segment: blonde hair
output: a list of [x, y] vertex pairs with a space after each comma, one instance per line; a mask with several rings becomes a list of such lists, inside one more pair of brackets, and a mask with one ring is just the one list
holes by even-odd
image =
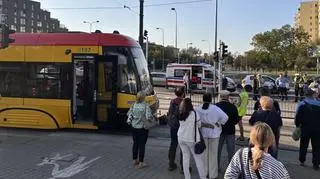
[[272, 110], [273, 106], [273, 99], [267, 96], [262, 96], [260, 99], [260, 105], [263, 110]]
[[137, 101], [135, 102], [140, 103], [144, 102], [146, 95], [144, 92], [140, 91], [137, 93], [136, 100]]
[[259, 150], [253, 150], [252, 155], [252, 161], [251, 163], [253, 170], [257, 170], [261, 168], [262, 166], [262, 160], [264, 152], [264, 150], [270, 147], [274, 142], [274, 136], [273, 132], [271, 128], [268, 124], [261, 122], [257, 122], [255, 126], [252, 129], [250, 133], [250, 141], [254, 146], [259, 148]]

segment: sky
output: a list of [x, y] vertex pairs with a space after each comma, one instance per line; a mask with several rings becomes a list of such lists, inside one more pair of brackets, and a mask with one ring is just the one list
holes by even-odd
[[[300, 3], [303, 0], [218, 0], [219, 4], [218, 17], [218, 40], [224, 41], [229, 47], [229, 51], [241, 54], [248, 50], [253, 49], [250, 45], [252, 37], [256, 34], [262, 32], [275, 28], [279, 28], [283, 25], [287, 24], [294, 25], [294, 18]], [[176, 8], [178, 17], [178, 49], [186, 48], [188, 43], [192, 43], [193, 47], [200, 48], [204, 53], [208, 52], [210, 47], [211, 53], [214, 49], [214, 35], [215, 13], [215, 0], [201, 2], [169, 5], [157, 6], [146, 6], [144, 14], [144, 27], [149, 33], [149, 41], [162, 44], [162, 31], [155, 29], [159, 27], [164, 29], [164, 42], [165, 46], [170, 45], [175, 46], [175, 14], [171, 9], [172, 7]], [[57, 18], [71, 31], [89, 31], [89, 24], [84, 24], [83, 21], [101, 21], [93, 26], [93, 30], [99, 29], [103, 32], [108, 33], [117, 30], [122, 34], [138, 39], [139, 31], [139, 0], [54, 0], [34, 0], [41, 2], [41, 8], [50, 11], [52, 17]], [[145, 5], [155, 5], [175, 2], [198, 1], [196, 0], [145, 0]], [[110, 8], [91, 10], [64, 10], [55, 8], [73, 8], [75, 7], [83, 8], [86, 7], [120, 7], [115, 9]], [[122, 7], [125, 5], [132, 8], [130, 10]]]

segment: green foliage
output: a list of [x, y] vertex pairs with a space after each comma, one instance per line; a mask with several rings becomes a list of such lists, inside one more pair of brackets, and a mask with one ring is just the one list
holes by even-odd
[[307, 58], [307, 48], [311, 46], [309, 39], [309, 35], [300, 27], [298, 28], [294, 28], [289, 25], [285, 25], [278, 29], [274, 29], [261, 33], [256, 34], [252, 39], [252, 45], [254, 46], [254, 50], [248, 51], [245, 57], [248, 62], [248, 66], [253, 69], [257, 70], [261, 69], [266, 70], [274, 69], [281, 70], [293, 69], [295, 66], [299, 66], [300, 69], [304, 67], [309, 63], [305, 63]]

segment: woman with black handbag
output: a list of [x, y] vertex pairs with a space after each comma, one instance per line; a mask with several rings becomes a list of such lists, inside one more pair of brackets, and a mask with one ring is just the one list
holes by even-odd
[[224, 178], [227, 179], [257, 179], [291, 179], [288, 172], [282, 163], [278, 161], [269, 154], [268, 153], [268, 148], [274, 144], [274, 135], [269, 125], [265, 123], [261, 122], [257, 122], [250, 132], [250, 142], [253, 147], [239, 149], [233, 157], [226, 171]]
[[182, 152], [183, 158], [183, 168], [185, 179], [191, 179], [189, 168], [190, 164], [190, 153], [193, 155], [198, 171], [200, 179], [206, 179], [206, 175], [204, 169], [204, 164], [203, 151], [205, 148], [204, 144], [201, 139], [199, 129], [202, 125], [199, 119], [199, 115], [194, 111], [192, 103], [190, 98], [185, 98], [180, 105], [179, 112], [179, 122], [180, 126], [178, 130], [178, 141]]

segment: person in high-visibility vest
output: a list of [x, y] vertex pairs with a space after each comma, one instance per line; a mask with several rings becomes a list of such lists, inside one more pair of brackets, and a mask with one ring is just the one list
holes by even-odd
[[239, 118], [239, 123], [238, 123], [240, 131], [240, 137], [237, 139], [243, 141], [245, 139], [244, 136], [244, 130], [242, 120], [242, 118], [246, 115], [247, 111], [247, 108], [249, 97], [247, 90], [248, 91], [249, 86], [246, 85], [244, 88], [240, 85], [238, 85], [237, 88], [240, 91], [239, 96], [239, 101], [237, 106]]

